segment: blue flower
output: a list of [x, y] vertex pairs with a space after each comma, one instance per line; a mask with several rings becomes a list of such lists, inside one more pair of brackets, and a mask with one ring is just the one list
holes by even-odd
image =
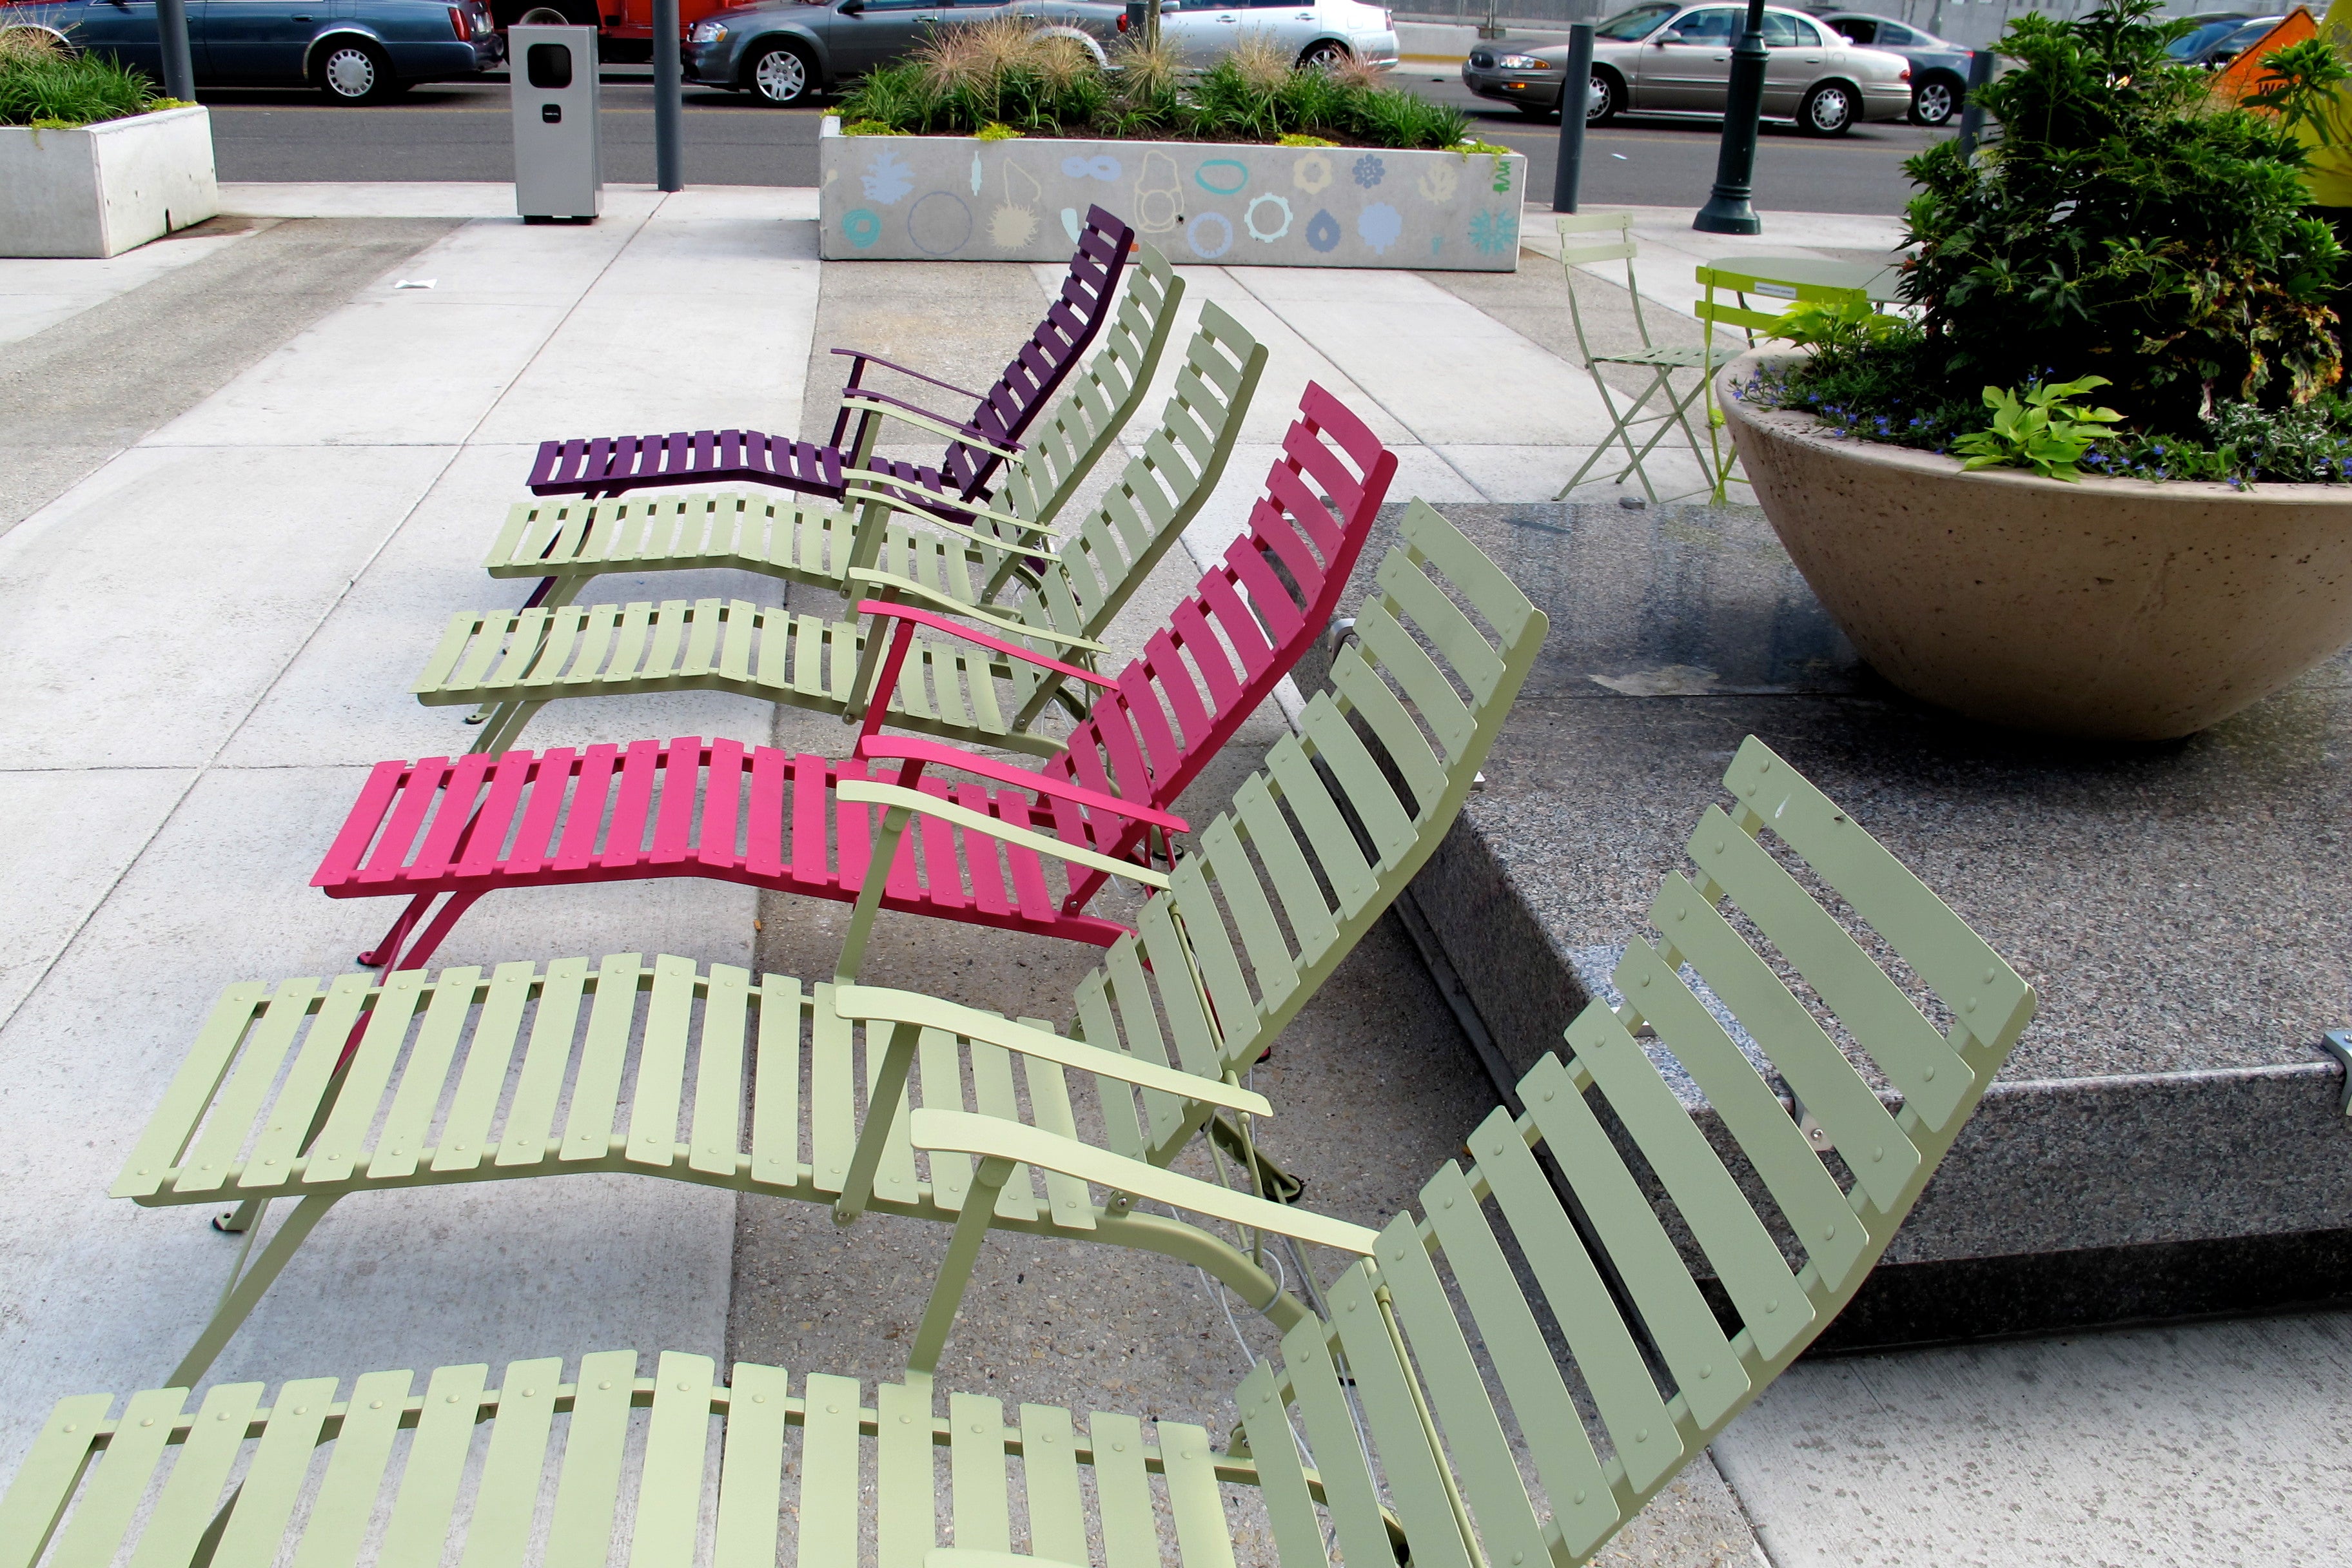
[[1384, 178], [1385, 169], [1383, 161], [1377, 156], [1368, 153], [1356, 161], [1352, 167], [1352, 178], [1360, 188], [1370, 189], [1381, 184]]

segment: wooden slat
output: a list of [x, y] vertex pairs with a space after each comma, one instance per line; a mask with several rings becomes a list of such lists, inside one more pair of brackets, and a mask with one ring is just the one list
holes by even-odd
[[634, 1025], [638, 992], [636, 979], [643, 972], [641, 953], [608, 954], [598, 966], [595, 996], [572, 1094], [562, 1152], [564, 1160], [602, 1159], [609, 1152], [622, 1079]]
[[709, 1357], [665, 1351], [658, 1359], [651, 1417], [647, 1426], [629, 1556], [629, 1568], [694, 1568], [704, 1494], [704, 1479], [710, 1431], [711, 1398], [715, 1364]]
[[610, 1555], [638, 1354], [632, 1350], [593, 1353], [582, 1358], [572, 1411], [570, 1417], [544, 1562], [547, 1568], [604, 1568]]
[[824, 1374], [810, 1374], [805, 1382], [805, 1420], [801, 1454], [796, 1568], [858, 1568], [860, 1495], [859, 1386], [855, 1380]]
[[951, 1516], [955, 1548], [1008, 1552], [1011, 1549], [1008, 1471], [1002, 1403], [994, 1398], [957, 1393], [950, 1396]]
[[[1551, 1515], [1572, 1552], [1589, 1552], [1605, 1539], [1620, 1521], [1613, 1494], [1560, 1371], [1502, 1249], [1481, 1213], [1469, 1183], [1450, 1161], [1420, 1192], [1423, 1209], [1443, 1247], [1457, 1287], [1487, 1346], [1488, 1355], [1545, 1488]], [[1472, 1136], [1472, 1153], [1501, 1152], [1505, 1141], [1517, 1142], [1518, 1132], [1507, 1114], [1498, 1110]]]
[[292, 1568], [343, 1568], [356, 1561], [376, 1511], [376, 1506], [414, 1376], [407, 1370], [365, 1374], [356, 1380], [325, 1473], [313, 1503]]
[[318, 1438], [338, 1385], [335, 1378], [293, 1381], [281, 1385], [213, 1560], [217, 1568], [243, 1568], [274, 1562], [308, 1476]]
[[883, 1384], [877, 1386], [877, 1434], [876, 1530], [877, 1568], [922, 1568], [924, 1555], [938, 1543], [935, 1468], [931, 1429], [933, 1411], [932, 1384], [929, 1375], [909, 1372], [906, 1384]]
[[[218, 1515], [226, 1481], [243, 1450], [250, 1421], [265, 1388], [257, 1384], [216, 1384], [207, 1393], [131, 1557], [128, 1568], [184, 1568]], [[11, 1529], [0, 1528], [0, 1561], [6, 1561], [7, 1543], [16, 1538]], [[0, 1510], [0, 1525], [5, 1525], [5, 1510]]]
[[731, 1368], [712, 1568], [776, 1568], [782, 1503], [782, 1475], [786, 1443], [788, 1376], [784, 1369], [739, 1362]]
[[[1658, 1437], [1672, 1428], [1672, 1418], [1608, 1286], [1507, 1113], [1497, 1109], [1473, 1136], [1472, 1145], [1523, 1258], [1535, 1276], [1633, 1487], [1645, 1489], [1673, 1471], [1674, 1447]], [[1550, 1083], [1534, 1089], [1533, 1094], [1571, 1092]]]
[[[525, 1563], [548, 1455], [557, 1388], [563, 1372], [560, 1358], [514, 1362], [505, 1367], [498, 1405], [466, 1535], [466, 1550], [460, 1568], [519, 1568]], [[603, 1361], [605, 1368], [593, 1376], [610, 1380], [614, 1357], [585, 1357], [582, 1371], [582, 1395], [593, 1388], [590, 1364]], [[473, 1415], [460, 1389], [449, 1391], [460, 1396], [452, 1408]], [[624, 1378], [635, 1363], [630, 1354]]]
[[1097, 1507], [1106, 1568], [1157, 1568], [1160, 1562], [1155, 1509], [1145, 1465], [1144, 1444], [1139, 1422], [1130, 1415], [1094, 1412], [1088, 1420], [1097, 1484]]
[[[1749, 1386], [1749, 1379], [1666, 1233], [1612, 1142], [1556, 1057], [1547, 1055], [1522, 1081], [1522, 1094], [1552, 1156], [1582, 1205], [1592, 1232], [1607, 1254], [1696, 1419], [1705, 1427], [1728, 1414]], [[1588, 1008], [1570, 1031], [1590, 1046], [1602, 1026], [1618, 1030], [1608, 1049], [1640, 1050], [1605, 1007]], [[1650, 1442], [1668, 1442], [1675, 1434], [1652, 1428]], [[1595, 1019], [1590, 1034], [1574, 1034], [1586, 1016]], [[1783, 1300], [1775, 1310], [1797, 1310], [1802, 1302]]]
[[488, 1367], [478, 1364], [438, 1368], [430, 1376], [376, 1568], [442, 1568], [445, 1544], [471, 1445]]

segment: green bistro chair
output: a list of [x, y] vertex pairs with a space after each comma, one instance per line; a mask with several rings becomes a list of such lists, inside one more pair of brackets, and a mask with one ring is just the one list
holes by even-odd
[[[1758, 335], [1775, 336], [1789, 311], [1802, 304], [1827, 303], [1872, 308], [1867, 290], [1780, 278], [1755, 268], [1736, 270], [1701, 265], [1695, 277], [1706, 292], [1692, 307], [1702, 324], [1710, 365], [1719, 368], [1754, 347]], [[1713, 475], [1712, 502], [1722, 505], [1738, 459], [1736, 452], [1725, 448], [1720, 435], [1724, 421], [1714, 395], [1714, 374], [1704, 378], [1709, 462]], [[1737, 328], [1744, 334], [1738, 346], [1717, 350], [1714, 338], [1717, 326]], [[1750, 299], [1783, 301], [1782, 309], [1769, 310], [1755, 309]]]
[[[560, 578], [548, 601], [516, 610], [456, 616], [415, 690], [426, 705], [480, 702], [469, 721], [485, 722], [472, 752], [503, 753], [546, 700], [733, 681], [774, 701], [856, 716], [860, 711], [862, 623], [739, 601], [573, 606], [573, 595], [598, 573], [727, 565], [956, 615], [1048, 658], [1090, 669], [1103, 634], [1215, 489], [1239, 437], [1268, 353], [1217, 305], [1205, 305], [1160, 422], [1097, 507], [1059, 543], [1020, 513], [1034, 494], [1058, 510], [1075, 479], [1048, 487], [1042, 464], [1012, 463], [998, 495], [1013, 497], [1013, 513], [963, 506], [967, 521], [922, 510], [901, 488], [849, 487], [866, 546], [851, 543], [849, 514], [834, 514], [826, 531], [802, 528], [799, 504], [772, 491], [569, 504], [575, 510], [606, 509], [603, 532], [566, 521], [578, 550], [539, 542], [545, 523], [511, 520], [491, 560], [522, 563], [511, 574], [544, 572], [558, 558], [583, 569]], [[1050, 754], [1058, 745], [1029, 731], [1057, 697], [1077, 716], [1087, 706], [1060, 679], [1009, 658], [992, 661], [942, 647], [942, 708], [902, 715], [937, 732]], [[718, 666], [694, 666], [693, 648], [719, 651], [720, 622], [730, 626]], [[1099, 427], [1105, 443], [1121, 427], [1106, 418]], [[892, 698], [904, 709], [919, 680]], [[1007, 692], [964, 689], [1003, 680]], [[961, 730], [954, 704], [971, 700]], [[517, 514], [562, 511], [541, 503]], [[932, 664], [929, 640], [917, 674]], [[1053, 471], [1077, 473], [1076, 458]]]
[[[186, 1387], [61, 1400], [0, 1505], [0, 1568], [30, 1568], [54, 1538], [58, 1563], [166, 1563], [349, 1564], [382, 1522], [376, 1563], [520, 1562], [552, 1484], [546, 1562], [606, 1563], [625, 1497], [631, 1568], [691, 1564], [705, 1540], [719, 1568], [770, 1568], [786, 1539], [800, 1568], [853, 1568], [871, 1538], [878, 1568], [1010, 1568], [1024, 1563], [1234, 1568], [1237, 1531], [1226, 1488], [1255, 1489], [1282, 1568], [1369, 1564], [1460, 1568], [1584, 1563], [1787, 1368], [1856, 1293], [2032, 1016], [2034, 994], [2008, 964], [1836, 805], [1751, 737], [1727, 773], [1732, 809], [1709, 808], [1649, 912], [1659, 940], [1632, 944], [1614, 975], [1625, 1006], [1590, 1005], [1517, 1088], [1523, 1112], [1492, 1111], [1418, 1194], [1378, 1236], [1318, 1232], [1360, 1257], [1231, 1394], [1239, 1421], [1223, 1445], [1198, 1424], [1043, 1405], [942, 1389], [922, 1370], [866, 1393], [854, 1379], [740, 1363], [722, 1385], [710, 1358], [667, 1352], [646, 1377], [634, 1351], [512, 1363], [494, 1388], [483, 1364], [297, 1383], [215, 1385], [193, 1410]], [[1013, 1121], [923, 1110], [910, 1117], [914, 1145], [978, 1154], [986, 1185], [1048, 1136]], [[1797, 859], [1937, 998], [1939, 1028], [1786, 867]], [[1743, 1163], [1735, 1175], [1664, 1079], [1653, 1053], [1670, 1053], [1704, 1091]], [[1212, 1213], [1242, 1199], [1163, 1171], [1151, 1196]], [[1806, 985], [1802, 1001], [1727, 917], [1727, 900]], [[1679, 973], [1687, 964], [1761, 1050], [1752, 1058]], [[1834, 1166], [1807, 1140], [1784, 1093], [1801, 1100], [1839, 1153]], [[1815, 1009], [1835, 1016], [1886, 1090], [1829, 1037]], [[1084, 1175], [1114, 1189], [1125, 1178], [1105, 1165]]]
[[[1198, 1264], [1286, 1326], [1304, 1311], [1252, 1257], [1193, 1226], [1088, 1198], [1082, 1179], [1049, 1178], [1042, 1203], [1022, 1175], [990, 1202], [971, 1199], [970, 1161], [938, 1155], [918, 1174], [904, 1107], [976, 1112], [1034, 1140], [1018, 1163], [1087, 1176], [1137, 1194], [1204, 1128], [1260, 1191], [1284, 1192], [1288, 1179], [1256, 1154], [1246, 1114], [1267, 1107], [1237, 1084], [1416, 873], [1456, 816], [1538, 650], [1548, 622], [1469, 540], [1427, 506], [1413, 507], [1323, 691], [1167, 875], [888, 783], [842, 780], [841, 795], [883, 808], [889, 835], [945, 824], [1118, 875], [1158, 890], [1072, 995], [1073, 1037], [905, 992], [630, 954], [447, 970], [232, 985], [223, 995], [111, 1191], [144, 1205], [238, 1205], [222, 1223], [253, 1251], [267, 1203], [291, 1196], [297, 1206], [233, 1279], [173, 1381], [197, 1379], [328, 1209], [351, 1193], [593, 1172], [630, 1172], [832, 1205], [845, 1224], [867, 1209], [956, 1224], [960, 1231], [911, 1352], [918, 1367], [933, 1366], [989, 1226], [1153, 1249]], [[1068, 1072], [1092, 1084], [1108, 1150], [1076, 1144]], [[861, 900], [850, 945], [861, 946], [872, 900]]]
[[[1612, 482], [1622, 484], [1629, 474], [1638, 478], [1650, 502], [1660, 500], [1643, 465], [1667, 433], [1677, 428], [1705, 468], [1707, 456], [1687, 416], [1690, 405], [1700, 398], [1714, 372], [1737, 356], [1736, 351], [1669, 347], [1654, 344], [1643, 314], [1634, 268], [1638, 246], [1631, 232], [1632, 214], [1619, 212], [1562, 215], [1558, 217], [1561, 260], [1578, 348], [1612, 423], [1610, 431], [1554, 499], [1564, 500], [1615, 446], [1629, 460]], [[1622, 259], [1628, 291], [1641, 348], [1597, 354], [1588, 337], [1576, 291], [1577, 267]], [[1652, 378], [1630, 405], [1620, 407], [1620, 394], [1601, 376], [1601, 365], [1624, 365], [1650, 372]], [[1679, 371], [1698, 371], [1688, 389], [1677, 391], [1672, 378]], [[1634, 444], [1638, 431], [1654, 426], [1638, 449]]]
[[[640, 491], [608, 499], [541, 498], [512, 507], [485, 563], [493, 578], [542, 580], [530, 604], [552, 607], [570, 604], [600, 574], [731, 568], [850, 595], [849, 566], [875, 567], [911, 578], [959, 605], [990, 604], [1015, 577], [1034, 579], [1030, 555], [1140, 406], [1175, 325], [1185, 284], [1156, 247], [1141, 243], [1128, 263], [1125, 294], [1089, 364], [1071, 379], [1051, 415], [1030, 427], [981, 512], [965, 512], [943, 496], [935, 510], [961, 522], [936, 529], [903, 486], [891, 488], [903, 510], [866, 499], [875, 487], [863, 485], [855, 504], [818, 500], [773, 489]], [[1195, 462], [1205, 461], [1228, 401], [1249, 402], [1242, 375], [1264, 352], [1212, 306], [1179, 379], [1168, 426], [1150, 438], [1159, 447], [1181, 438]], [[1163, 468], [1190, 467], [1154, 447], [1153, 458]]]

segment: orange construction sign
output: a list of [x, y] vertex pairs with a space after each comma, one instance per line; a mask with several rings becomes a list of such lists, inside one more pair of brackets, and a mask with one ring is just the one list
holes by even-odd
[[2269, 54], [2315, 37], [2319, 28], [2309, 9], [2300, 6], [2242, 54], [2213, 79], [2213, 93], [2225, 103], [2235, 103], [2257, 89], [2261, 79], [2267, 74], [2260, 64]]

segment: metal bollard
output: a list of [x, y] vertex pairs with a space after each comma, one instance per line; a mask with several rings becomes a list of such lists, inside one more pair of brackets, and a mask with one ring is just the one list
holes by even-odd
[[1590, 98], [1594, 27], [1591, 23], [1577, 23], [1570, 26], [1570, 40], [1560, 99], [1561, 120], [1552, 204], [1556, 213], [1576, 213]]
[[1972, 158], [1979, 139], [1984, 113], [1979, 104], [1979, 90], [1989, 83], [1994, 58], [1993, 50], [1972, 50], [1958, 141], [1963, 159]]

